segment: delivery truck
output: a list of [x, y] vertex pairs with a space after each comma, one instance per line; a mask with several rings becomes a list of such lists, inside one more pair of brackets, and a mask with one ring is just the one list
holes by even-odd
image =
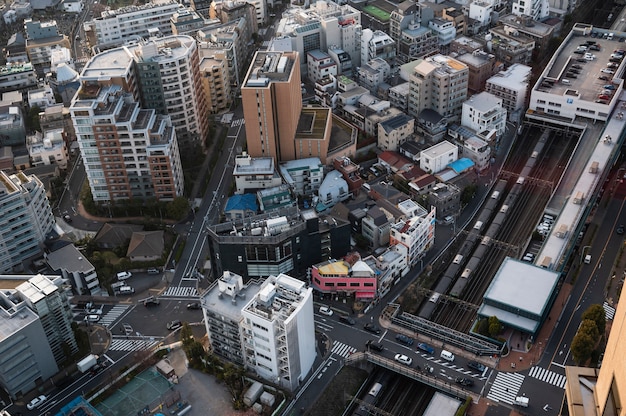
[[78, 362], [77, 365], [78, 370], [82, 373], [89, 371], [92, 367], [96, 365], [98, 360], [98, 356], [93, 354], [89, 355]]

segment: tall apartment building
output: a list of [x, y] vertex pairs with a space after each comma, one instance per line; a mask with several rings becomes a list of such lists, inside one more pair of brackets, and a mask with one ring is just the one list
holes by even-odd
[[296, 150], [294, 140], [302, 108], [302, 100], [299, 56], [297, 52], [275, 52], [257, 51], [241, 89], [241, 93], [244, 113], [248, 153], [253, 157], [274, 157], [277, 161], [290, 160], [294, 159]]
[[42, 245], [54, 225], [54, 218], [43, 183], [34, 175], [28, 176], [21, 172], [9, 176], [4, 171], [0, 171], [0, 273], [6, 273], [22, 270], [22, 262], [40, 253]]
[[137, 6], [133, 5], [117, 9], [102, 11], [101, 16], [85, 23], [85, 31], [92, 44], [108, 48], [119, 46], [130, 40], [146, 39], [152, 35], [157, 33], [163, 36], [172, 36], [171, 18], [183, 5], [174, 0], [156, 0], [152, 2]]
[[513, 0], [512, 5], [512, 13], [519, 16], [530, 16], [534, 20], [541, 20], [549, 16], [550, 8], [549, 0]]
[[311, 369], [316, 356], [312, 289], [306, 287], [306, 283], [284, 274], [269, 277], [263, 281], [252, 281], [244, 285], [242, 277], [227, 271], [203, 296], [202, 303], [207, 333], [213, 349], [216, 353], [250, 370], [267, 380], [291, 391], [295, 390]]
[[416, 118], [423, 109], [432, 109], [448, 119], [459, 119], [463, 102], [467, 99], [469, 72], [468, 67], [461, 62], [448, 56], [436, 55], [417, 62], [409, 78], [410, 87], [409, 96], [409, 114]]
[[436, 210], [433, 206], [429, 212], [410, 199], [399, 203], [399, 209], [407, 208], [413, 211], [413, 215], [406, 219], [402, 219], [391, 226], [390, 233], [390, 245], [401, 245], [406, 249], [401, 251], [406, 254], [407, 260], [407, 264], [411, 267], [415, 266], [420, 259], [424, 257], [427, 251], [433, 246], [435, 239], [435, 226]]
[[94, 201], [99, 202], [109, 202], [121, 199], [136, 199], [155, 198], [159, 200], [171, 200], [183, 193], [184, 181], [176, 133], [169, 116], [159, 115], [152, 109], [142, 109], [132, 96], [117, 85], [105, 86], [84, 82], [70, 108], [77, 138]]
[[17, 293], [26, 305], [38, 315], [44, 329], [47, 341], [52, 351], [56, 363], [60, 365], [70, 357], [66, 356], [66, 349], [73, 354], [77, 352], [78, 348], [71, 325], [73, 317], [67, 294], [63, 286], [63, 279], [59, 276], [53, 279], [40, 274], [19, 285], [16, 289]]
[[47, 380], [58, 372], [58, 366], [50, 344], [44, 341], [47, 337], [43, 322], [35, 312], [29, 308], [26, 302], [10, 290], [1, 290], [0, 295], [0, 358], [0, 384], [14, 400], [19, 397], [25, 395], [43, 381]]
[[200, 60], [200, 69], [202, 84], [206, 96], [207, 108], [210, 113], [213, 114], [229, 109], [232, 102], [231, 84], [230, 80], [228, 64], [227, 60], [214, 57], [207, 57], [203, 56]]
[[104, 51], [91, 58], [82, 71], [80, 78], [82, 86], [77, 96], [79, 100], [93, 86], [119, 85], [128, 92], [132, 93], [135, 100], [145, 109], [155, 109], [158, 113], [169, 115], [182, 147], [192, 142], [203, 143], [208, 134], [208, 121], [205, 95], [201, 79], [198, 51], [195, 40], [189, 36], [180, 35], [164, 37], [133, 45]]
[[252, 33], [258, 33], [258, 21], [256, 17], [256, 7], [253, 3], [239, 0], [237, 1], [229, 1], [211, 2], [211, 18], [218, 18], [222, 23], [226, 23], [238, 20], [244, 18]]
[[271, 276], [266, 279], [257, 295], [248, 302], [242, 310], [242, 331], [245, 348], [246, 366], [265, 379], [274, 381], [280, 386], [290, 391], [294, 391], [312, 368], [316, 355], [316, 347], [312, 289], [304, 282], [282, 273], [275, 277]]

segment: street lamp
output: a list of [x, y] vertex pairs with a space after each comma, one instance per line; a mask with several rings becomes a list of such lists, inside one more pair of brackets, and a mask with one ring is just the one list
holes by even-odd
[[580, 262], [583, 263], [583, 261], [585, 254], [586, 249], [588, 249], [592, 246], [585, 246], [582, 248], [581, 259], [580, 257]]

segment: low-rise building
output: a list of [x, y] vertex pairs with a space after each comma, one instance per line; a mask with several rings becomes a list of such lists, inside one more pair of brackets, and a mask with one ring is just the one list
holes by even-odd
[[236, 194], [228, 198], [224, 210], [224, 214], [227, 221], [231, 221], [251, 217], [258, 214], [258, 206], [256, 200], [256, 195], [247, 193], [248, 194]]
[[37, 75], [33, 66], [29, 61], [25, 63], [6, 63], [4, 66], [0, 67], [0, 93], [19, 90], [26, 90], [35, 87], [37, 84]]
[[461, 207], [460, 203], [461, 191], [457, 186], [449, 183], [439, 183], [432, 188], [427, 194], [427, 201], [430, 206], [436, 208], [437, 219], [440, 220], [448, 216], [456, 216], [460, 211]]
[[318, 157], [292, 160], [281, 163], [279, 168], [282, 176], [286, 184], [291, 187], [292, 191], [297, 195], [304, 196], [310, 196], [317, 192], [322, 183], [324, 176], [324, 166]]
[[327, 174], [319, 188], [318, 193], [318, 201], [315, 209], [319, 212], [325, 212], [338, 203], [350, 198], [351, 194], [348, 185], [341, 172], [334, 170]]
[[46, 130], [44, 134], [37, 132], [33, 135], [27, 137], [27, 146], [31, 161], [32, 167], [54, 164], [58, 165], [60, 169], [66, 169], [68, 161], [68, 151], [64, 141], [62, 129]]
[[446, 140], [445, 140], [425, 150], [420, 153], [420, 168], [426, 172], [431, 173], [438, 173], [447, 167], [451, 163], [458, 159], [458, 147]]
[[488, 143], [477, 136], [473, 136], [463, 141], [462, 150], [463, 157], [467, 157], [473, 161], [477, 170], [481, 171], [489, 167], [492, 153], [491, 148]]
[[381, 84], [390, 76], [391, 66], [383, 59], [379, 57], [371, 60], [361, 65], [358, 69], [356, 76], [360, 85], [367, 89], [372, 93], [376, 92]]
[[490, 29], [487, 43], [491, 48], [490, 52], [495, 55], [497, 59], [503, 62], [508, 66], [518, 63], [528, 65], [531, 63], [535, 44], [534, 40], [522, 34], [516, 29], [511, 28], [508, 26], [498, 26]]
[[46, 259], [49, 266], [55, 273], [59, 273], [70, 282], [75, 293], [82, 295], [86, 295], [97, 296], [101, 294], [98, 277], [95, 268], [73, 244], [68, 244], [59, 249], [46, 254]]
[[393, 218], [391, 215], [386, 215], [386, 213], [377, 206], [372, 206], [367, 212], [367, 216], [361, 221], [362, 234], [369, 242], [372, 249], [376, 249], [381, 246], [385, 246], [389, 244], [389, 236]]
[[337, 171], [341, 173], [343, 178], [347, 183], [349, 192], [354, 195], [358, 195], [363, 184], [363, 180], [359, 174], [359, 165], [351, 161], [350, 157], [338, 157], [333, 160], [333, 166]]
[[336, 77], [338, 74], [338, 66], [337, 64], [328, 53], [317, 50], [307, 52], [307, 65], [308, 71], [307, 76], [311, 82], [315, 83], [323, 78], [332, 76]]
[[245, 152], [235, 157], [235, 163], [232, 176], [235, 178], [236, 190], [236, 194], [243, 194], [249, 192], [255, 192], [259, 190], [272, 188], [282, 184], [282, 180], [280, 176], [277, 172], [274, 165], [274, 159], [270, 157], [253, 158]]
[[346, 260], [335, 260], [333, 259], [311, 266], [311, 283], [317, 291], [326, 294], [331, 294], [354, 295], [355, 299], [364, 300], [368, 300], [374, 298], [377, 293], [377, 277], [374, 271], [363, 261], [357, 256], [346, 256]]
[[411, 138], [413, 136], [414, 128], [414, 118], [404, 114], [399, 114], [399, 115], [384, 121], [378, 124], [378, 148], [384, 151], [397, 151], [400, 145]]
[[473, 96], [463, 104], [461, 124], [479, 133], [484, 131], [495, 130], [498, 137], [501, 137], [505, 132], [507, 117], [507, 111], [502, 106], [502, 99], [499, 98], [487, 92], [482, 92]]
[[507, 111], [510, 119], [518, 120], [526, 104], [532, 68], [526, 65], [520, 64], [513, 64], [503, 71], [501, 71], [488, 79], [485, 84], [485, 91], [493, 95], [502, 99], [502, 105]]
[[[390, 229], [390, 246], [401, 245], [406, 248], [407, 264], [411, 267], [415, 266], [425, 255], [428, 250], [433, 246], [435, 239], [435, 226], [436, 208], [432, 205], [430, 213], [416, 203], [411, 200], [412, 204], [407, 207], [413, 210], [407, 212], [413, 214], [393, 224]], [[410, 204], [404, 200], [404, 205]]]
[[465, 53], [457, 57], [457, 59], [467, 65], [469, 70], [468, 85], [468, 91], [476, 93], [484, 90], [486, 80], [494, 74], [496, 70], [496, 62], [495, 55], [487, 53], [481, 50], [477, 50], [471, 53]]

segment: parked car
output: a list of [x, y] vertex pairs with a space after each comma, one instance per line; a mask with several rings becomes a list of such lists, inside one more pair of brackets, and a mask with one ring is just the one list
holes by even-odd
[[66, 213], [66, 214], [63, 215], [63, 218], [65, 222], [70, 223], [72, 222], [72, 219], [70, 215]]
[[131, 273], [127, 271], [123, 271], [116, 274], [118, 280], [125, 280], [131, 277], [132, 277], [132, 273]]
[[608, 68], [604, 68], [600, 71], [607, 74], [613, 74], [616, 72], [613, 70]]
[[199, 302], [191, 302], [193, 303], [188, 303], [186, 307], [188, 308], [186, 309], [194, 310], [201, 309], [201, 303]]
[[457, 384], [459, 384], [468, 387], [473, 386], [474, 382], [470, 378], [458, 377], [455, 380]]
[[426, 343], [418, 343], [417, 346], [418, 349], [428, 354], [433, 355], [435, 351], [433, 347]]
[[600, 95], [599, 94], [598, 99], [604, 100], [608, 100], [611, 98], [607, 95]]
[[351, 325], [355, 325], [355, 323], [356, 323], [354, 319], [346, 315], [340, 315], [339, 317], [339, 321], [346, 324]]
[[319, 313], [326, 316], [331, 316], [333, 315], [333, 311], [327, 306], [321, 306], [319, 309]]
[[473, 369], [477, 371], [482, 373], [486, 368], [486, 366], [476, 361], [469, 361], [467, 364], [468, 367]]
[[532, 262], [534, 259], [535, 255], [532, 253], [527, 253], [523, 256], [522, 260], [528, 262]]
[[148, 274], [159, 274], [160, 272], [161, 271], [157, 268], [153, 268], [155, 267], [151, 268], [148, 268], [147, 271]]
[[180, 320], [176, 320], [169, 322], [166, 327], [168, 328], [166, 329], [173, 331], [182, 327], [182, 324]]
[[397, 334], [395, 338], [398, 342], [405, 344], [405, 345], [410, 346], [414, 343], [414, 340], [411, 338], [403, 334]]
[[380, 328], [374, 324], [370, 323], [366, 323], [364, 326], [364, 329], [369, 332], [379, 335], [381, 332]]
[[399, 362], [408, 366], [411, 366], [412, 364], [412, 358], [402, 354], [396, 354], [394, 358], [397, 362]]
[[33, 399], [27, 404], [27, 408], [28, 410], [32, 410], [39, 406], [40, 405], [45, 401], [47, 400], [47, 397], [45, 395], [41, 395]]
[[606, 64], [607, 68], [612, 68], [614, 69], [619, 67], [619, 64], [611, 62], [610, 62]]
[[603, 88], [609, 90], [615, 90], [616, 88], [615, 86], [611, 84], [606, 84], [608, 85], [604, 85]]
[[366, 347], [368, 347], [372, 350], [374, 350], [380, 352], [384, 351], [384, 346], [380, 343], [370, 340], [369, 339], [366, 343]]

